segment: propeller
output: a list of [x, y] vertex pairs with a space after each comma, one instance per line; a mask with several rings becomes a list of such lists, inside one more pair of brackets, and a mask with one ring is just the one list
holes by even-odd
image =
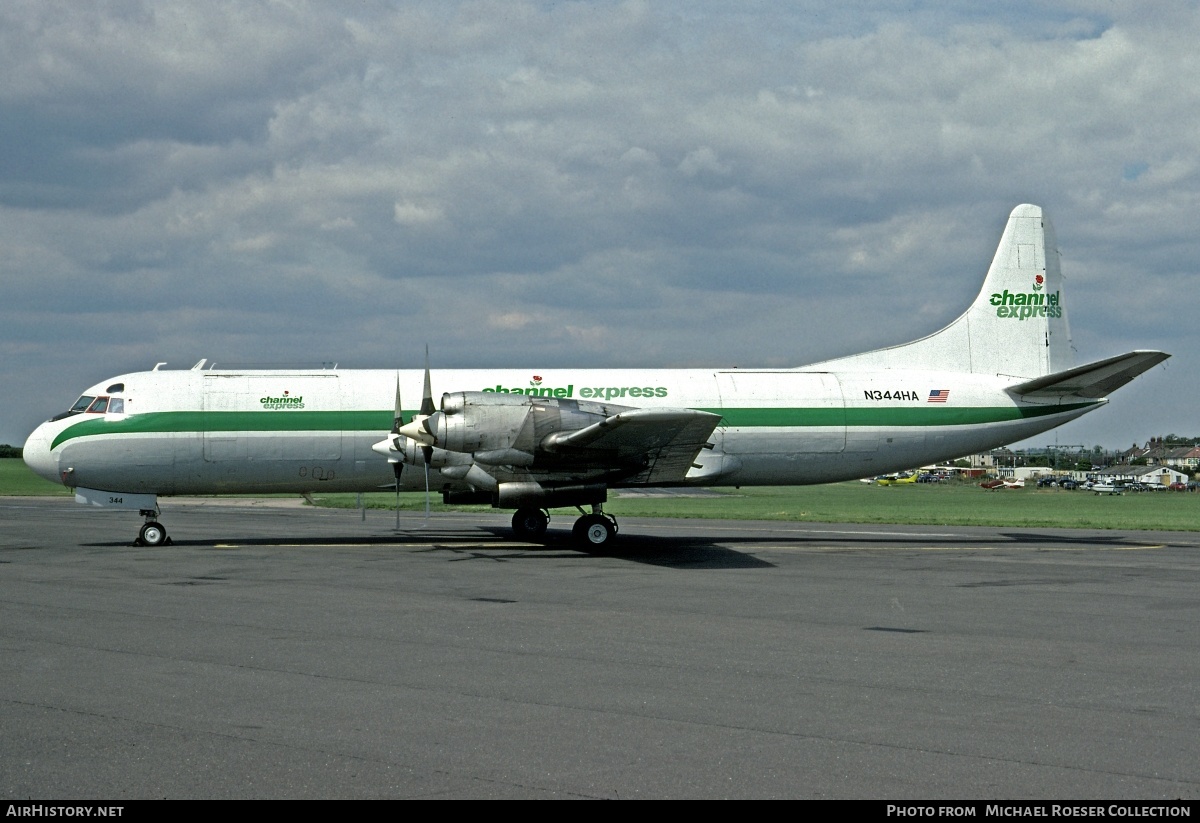
[[[475, 464], [474, 456], [464, 453], [448, 452], [437, 449], [438, 439], [435, 433], [441, 424], [444, 412], [438, 410], [434, 403], [428, 349], [426, 345], [422, 403], [418, 411], [406, 424], [403, 418], [398, 372], [395, 398], [392, 431], [386, 439], [372, 445], [372, 450], [386, 457], [392, 463], [396, 481], [396, 528], [399, 529], [400, 491], [401, 474], [405, 463], [415, 464], [419, 461], [424, 464], [425, 484], [425, 526], [428, 526], [431, 509], [430, 470], [434, 461], [444, 475], [457, 479], [465, 479], [472, 485], [492, 489], [496, 488], [496, 480]], [[435, 450], [439, 452], [435, 462]]]
[[[436, 411], [432, 395], [428, 345], [425, 347], [425, 360], [423, 394], [421, 406], [418, 415], [421, 422], [427, 421]], [[428, 469], [433, 451], [433, 443], [428, 443], [423, 446], [426, 468], [426, 479], [428, 488]], [[417, 418], [413, 418], [416, 423]]]
[[[393, 426], [391, 431], [392, 435], [398, 435], [403, 422], [399, 374], [397, 372], [394, 408], [394, 419]], [[395, 479], [395, 503], [396, 529], [399, 530], [400, 512], [400, 486], [403, 463], [397, 460], [392, 463]]]
[[[418, 415], [423, 422], [436, 412], [432, 395], [428, 344], [425, 345], [425, 365], [422, 403]], [[425, 484], [425, 526], [428, 526], [430, 511], [430, 495], [429, 478], [430, 464], [433, 452], [433, 444], [425, 444], [422, 448], [424, 460]]]
[[428, 348], [426, 346], [426, 358], [424, 374], [424, 382], [422, 402], [419, 411], [409, 423], [400, 427], [398, 433], [403, 435], [421, 445], [427, 462], [431, 459], [433, 447], [437, 444], [434, 428], [430, 422], [438, 413], [432, 395]]

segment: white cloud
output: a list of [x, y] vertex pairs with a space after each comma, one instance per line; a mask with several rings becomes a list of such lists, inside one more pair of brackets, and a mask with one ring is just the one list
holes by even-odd
[[[1026, 200], [1047, 206], [1060, 231], [1079, 344], [1196, 349], [1196, 326], [1163, 314], [1163, 302], [1194, 287], [1200, 189], [1194, 156], [1200, 117], [1196, 42], [1200, 13], [1190, 5], [1058, 3], [987, 7], [797, 4], [468, 2], [431, 4], [117, 3], [100, 6], [17, 0], [0, 9], [0, 232], [4, 376], [23, 398], [0, 437], [17, 441], [48, 412], [46, 393], [62, 398], [109, 372], [218, 353], [227, 360], [333, 359], [361, 365], [401, 365], [429, 340], [446, 366], [553, 360], [548, 365], [796, 364], [925, 333], [957, 314], [977, 288], [1009, 209]], [[1185, 355], [1172, 365], [1179, 386], [1200, 386], [1200, 376]], [[1153, 403], [1146, 424], [1170, 412]]]

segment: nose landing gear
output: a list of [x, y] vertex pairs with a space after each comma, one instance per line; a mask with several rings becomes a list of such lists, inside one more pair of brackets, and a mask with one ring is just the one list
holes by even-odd
[[156, 519], [160, 512], [156, 509], [144, 509], [139, 512], [146, 520], [140, 531], [134, 545], [155, 547], [172, 544], [172, 542], [165, 529]]

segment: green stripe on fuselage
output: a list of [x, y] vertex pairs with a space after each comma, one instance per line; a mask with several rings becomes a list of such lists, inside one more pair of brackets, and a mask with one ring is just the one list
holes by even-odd
[[[392, 410], [370, 411], [303, 411], [247, 412], [194, 411], [145, 413], [115, 419], [96, 416], [76, 423], [58, 434], [51, 445], [52, 449], [72, 439], [99, 435], [173, 433], [338, 431], [377, 432], [382, 436], [392, 429], [393, 416]], [[711, 408], [702, 410], [723, 416], [722, 426], [740, 428], [793, 427], [919, 427], [967, 425], [1013, 421], [1070, 412], [1096, 405], [1093, 401], [1073, 404], [1018, 407], [953, 407], [939, 406], [867, 408]], [[406, 420], [416, 412], [405, 412]]]
[[968, 425], [1014, 421], [1070, 412], [1096, 405], [1095, 401], [1048, 406], [952, 407], [937, 405], [910, 407], [861, 408], [714, 408], [701, 410], [723, 415], [722, 425], [741, 428], [774, 427], [834, 427], [844, 425], [848, 427], [920, 427]]
[[71, 439], [100, 435], [123, 434], [235, 432], [362, 431], [379, 431], [382, 435], [391, 430], [394, 412], [390, 411], [314, 411], [236, 412], [203, 411], [157, 412], [133, 415], [119, 419], [96, 418], [82, 421], [60, 432], [51, 445], [52, 449]]

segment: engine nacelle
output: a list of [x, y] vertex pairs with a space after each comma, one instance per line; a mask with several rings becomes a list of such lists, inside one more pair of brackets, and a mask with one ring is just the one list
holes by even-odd
[[540, 444], [549, 434], [565, 431], [574, 431], [602, 421], [610, 415], [627, 408], [576, 400], [489, 392], [456, 392], [443, 395], [441, 409], [421, 423], [438, 448], [461, 453], [476, 454], [480, 461], [495, 465], [500, 464], [530, 466]]

